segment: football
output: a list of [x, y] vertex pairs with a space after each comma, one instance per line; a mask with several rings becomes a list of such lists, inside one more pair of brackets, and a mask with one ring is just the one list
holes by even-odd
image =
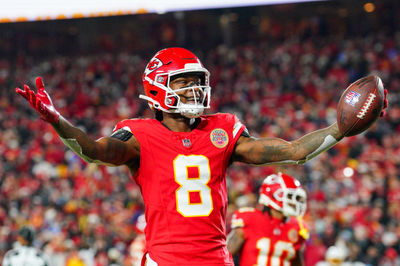
[[354, 136], [364, 131], [372, 125], [380, 115], [384, 105], [384, 87], [381, 79], [377, 76], [371, 75], [360, 79], [351, 84], [343, 93], [339, 101], [337, 109], [337, 121], [340, 132], [346, 136]]

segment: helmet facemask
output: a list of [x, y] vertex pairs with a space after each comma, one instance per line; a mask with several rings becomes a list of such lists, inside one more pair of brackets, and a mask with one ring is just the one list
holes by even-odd
[[[140, 95], [140, 98], [148, 100], [151, 107], [169, 113], [179, 113], [188, 118], [194, 118], [198, 117], [203, 113], [204, 109], [210, 108], [210, 100], [211, 88], [209, 85], [209, 73], [205, 68], [201, 68], [194, 71], [182, 70], [171, 72], [168, 74], [164, 74], [164, 73], [156, 75], [155, 80], [151, 83], [155, 86], [164, 91], [165, 95], [163, 105], [167, 108], [163, 108], [161, 103], [146, 95]], [[195, 84], [174, 90], [170, 87], [170, 82], [173, 80], [182, 76], [190, 76], [192, 75], [199, 76], [200, 80], [200, 84]], [[192, 100], [193, 102], [188, 104], [182, 102], [180, 92], [183, 92], [187, 90], [192, 90], [194, 96]]]
[[282, 206], [281, 210], [284, 216], [303, 216], [306, 210], [306, 192], [301, 188], [291, 189], [287, 188], [283, 188], [278, 190], [274, 193], [275, 200], [276, 199], [282, 202]]
[[[165, 99], [165, 105], [170, 108], [171, 111], [175, 113], [179, 113], [184, 116], [190, 118], [194, 118], [198, 117], [202, 114], [205, 109], [210, 107], [210, 94], [211, 90], [208, 84], [207, 77], [207, 73], [201, 72], [186, 72], [169, 76], [171, 77], [167, 84], [167, 88], [168, 88]], [[185, 76], [199, 76], [199, 82], [197, 83], [193, 81], [187, 86], [177, 89], [173, 90], [170, 86], [170, 82], [178, 78]], [[182, 96], [189, 102], [184, 103], [182, 100]], [[191, 95], [190, 99], [185, 97], [186, 93], [187, 94]], [[187, 91], [191, 91], [191, 93], [187, 93]]]
[[299, 181], [294, 179], [295, 178], [285, 175], [279, 172], [278, 174], [273, 174], [267, 177], [264, 181], [260, 191], [259, 203], [263, 204], [281, 212], [285, 217], [294, 216], [302, 216], [305, 214], [307, 203], [306, 205], [306, 200], [307, 196], [305, 191], [300, 185]]

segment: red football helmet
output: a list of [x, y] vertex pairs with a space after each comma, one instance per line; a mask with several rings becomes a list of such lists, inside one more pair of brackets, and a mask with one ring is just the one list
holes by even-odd
[[[179, 113], [187, 117], [192, 118], [200, 116], [206, 108], [210, 108], [210, 95], [211, 89], [209, 85], [209, 72], [203, 66], [199, 59], [191, 52], [185, 49], [175, 47], [161, 50], [153, 57], [147, 65], [143, 75], [143, 82], [145, 95], [140, 95], [140, 98], [147, 100], [150, 107], [166, 112], [173, 113]], [[199, 76], [200, 80], [200, 84], [194, 84], [178, 90], [193, 90], [194, 98], [194, 103], [189, 104], [185, 104], [181, 102], [180, 98], [176, 92], [170, 88], [170, 82], [176, 77], [180, 75], [187, 75], [187, 74]]]
[[274, 174], [270, 175], [264, 179], [263, 183], [260, 189], [260, 193], [259, 202], [260, 203], [282, 212], [284, 216], [303, 216], [306, 210], [306, 200], [307, 196], [305, 190], [301, 186], [300, 182], [293, 177], [279, 172], [278, 174]]

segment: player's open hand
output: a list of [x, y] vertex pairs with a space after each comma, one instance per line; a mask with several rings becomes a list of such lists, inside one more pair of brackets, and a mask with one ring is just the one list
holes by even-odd
[[386, 115], [386, 110], [385, 110], [388, 106], [387, 91], [387, 89], [384, 89], [384, 104], [383, 109], [380, 114], [381, 118], [382, 117]]
[[24, 89], [16, 88], [16, 92], [27, 100], [34, 109], [40, 114], [42, 119], [50, 123], [58, 123], [60, 115], [56, 109], [55, 109], [51, 99], [47, 92], [45, 90], [43, 82], [41, 77], [37, 77], [36, 80], [37, 93], [30, 89], [28, 85], [24, 84]]

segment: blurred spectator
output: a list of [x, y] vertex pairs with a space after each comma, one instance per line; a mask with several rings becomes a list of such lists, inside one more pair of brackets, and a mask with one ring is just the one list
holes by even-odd
[[395, 266], [400, 265], [400, 258], [395, 248], [390, 248], [385, 251], [385, 256], [379, 261], [379, 265], [382, 266]]
[[327, 250], [325, 254], [325, 261], [321, 261], [316, 264], [316, 266], [362, 266], [366, 264], [359, 262], [352, 262], [346, 261], [348, 251], [344, 247], [338, 246], [330, 246]]
[[108, 266], [121, 266], [122, 264], [121, 260], [121, 256], [122, 254], [116, 248], [112, 248], [108, 250], [108, 256], [110, 261], [109, 262]]
[[64, 243], [65, 248], [67, 253], [65, 266], [85, 266], [85, 264], [83, 260], [80, 256], [76, 247], [75, 243], [71, 240], [66, 240]]
[[42, 266], [49, 266], [48, 261], [46, 257], [42, 253], [42, 252], [33, 247], [33, 242], [35, 238], [35, 234], [34, 230], [30, 227], [24, 226], [19, 230], [17, 238], [17, 243], [15, 243], [15, 247], [11, 250], [6, 253], [3, 260], [2, 265], [5, 266], [19, 266], [23, 265]]

